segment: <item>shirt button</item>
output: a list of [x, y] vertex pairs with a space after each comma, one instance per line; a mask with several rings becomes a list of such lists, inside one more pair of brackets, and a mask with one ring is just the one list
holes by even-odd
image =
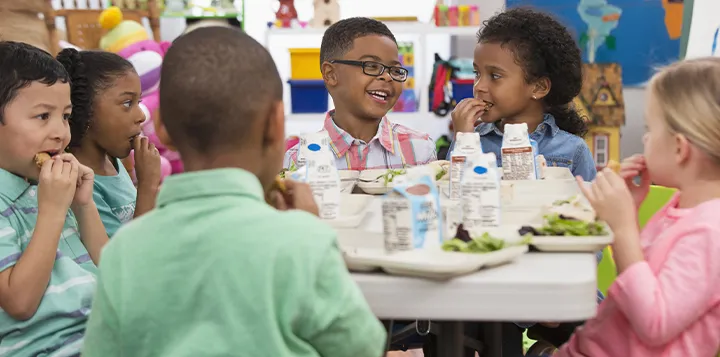
[[36, 195], [36, 190], [33, 188], [31, 188], [28, 193], [30, 197], [35, 197]]

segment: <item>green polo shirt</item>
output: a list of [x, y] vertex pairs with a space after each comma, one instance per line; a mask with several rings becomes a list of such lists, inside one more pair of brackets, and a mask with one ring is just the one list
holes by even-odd
[[130, 176], [122, 164], [119, 159], [115, 159], [114, 165], [119, 174], [112, 176], [105, 176], [95, 175], [93, 198], [107, 233], [109, 237], [113, 237], [117, 230], [124, 224], [133, 219], [136, 205], [137, 192]]
[[[59, 242], [55, 260], [48, 287], [34, 316], [26, 321], [15, 320], [0, 308], [0, 356], [26, 357], [33, 356], [74, 356], [80, 351], [83, 335], [95, 288], [97, 270], [80, 239], [76, 220], [70, 211], [68, 212]], [[37, 186], [29, 184], [26, 180], [0, 168], [0, 272], [15, 265], [27, 247], [32, 236], [38, 215]]]
[[139, 357], [230, 356], [259, 357], [308, 357], [312, 356], [353, 357], [379, 357], [383, 354], [386, 334], [382, 325], [374, 316], [347, 270], [337, 246], [335, 232], [314, 216], [300, 211], [280, 212], [264, 203], [262, 186], [253, 174], [239, 169], [219, 169], [169, 176], [162, 186], [155, 209], [122, 227], [104, 249], [100, 270], [97, 293], [88, 325], [83, 357], [130, 356]]

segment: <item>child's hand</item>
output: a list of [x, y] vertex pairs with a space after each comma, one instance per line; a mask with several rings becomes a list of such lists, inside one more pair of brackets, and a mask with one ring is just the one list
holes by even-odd
[[305, 211], [319, 217], [319, 209], [314, 199], [310, 186], [304, 183], [290, 180], [284, 180], [286, 191], [283, 193], [279, 191], [271, 192], [271, 199], [274, 207], [279, 210], [283, 210], [296, 209]]
[[596, 212], [599, 219], [605, 221], [614, 232], [619, 232], [629, 228], [637, 230], [637, 209], [635, 206], [633, 196], [622, 178], [611, 170], [607, 168], [597, 174], [595, 181], [592, 184], [591, 188], [587, 188], [583, 180], [580, 176], [576, 177], [581, 190]]
[[151, 143], [147, 137], [138, 137], [133, 141], [134, 151], [135, 172], [138, 184], [138, 186], [143, 186], [147, 185], [153, 187], [159, 187], [161, 180], [161, 163], [159, 152], [155, 146]]
[[[633, 197], [636, 209], [639, 208], [649, 192], [649, 188], [651, 181], [647, 168], [644, 156], [639, 154], [637, 154], [623, 160], [621, 164], [619, 174], [623, 178]], [[635, 184], [634, 179], [639, 175], [641, 179], [639, 185]]]
[[487, 103], [482, 100], [474, 98], [466, 98], [456, 105], [451, 114], [453, 126], [455, 132], [473, 132], [477, 122], [482, 114], [486, 111]]
[[38, 207], [40, 212], [54, 212], [65, 216], [75, 195], [78, 184], [79, 170], [77, 161], [63, 160], [62, 154], [54, 157], [43, 164], [40, 170], [38, 186]]

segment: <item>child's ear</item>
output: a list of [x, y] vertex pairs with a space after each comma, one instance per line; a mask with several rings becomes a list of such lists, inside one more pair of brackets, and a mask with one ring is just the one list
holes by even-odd
[[542, 77], [535, 82], [532, 93], [532, 98], [538, 100], [544, 98], [550, 92], [551, 86], [551, 81], [546, 77]]
[[155, 133], [162, 144], [169, 150], [173, 151], [177, 151], [177, 149], [174, 145], [165, 127], [160, 114], [159, 110], [156, 110], [153, 116], [153, 122]]
[[269, 112], [265, 127], [265, 132], [263, 133], [265, 145], [272, 147], [277, 145], [285, 147], [285, 113], [283, 100], [280, 100], [273, 103]]
[[332, 87], [336, 86], [338, 82], [337, 74], [338, 74], [334, 65], [328, 62], [323, 62], [321, 68], [321, 72], [324, 80], [327, 86]]

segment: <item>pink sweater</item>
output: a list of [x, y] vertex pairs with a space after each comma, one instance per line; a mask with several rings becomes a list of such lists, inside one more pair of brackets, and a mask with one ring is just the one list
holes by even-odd
[[586, 322], [559, 351], [555, 356], [566, 357], [588, 356], [593, 357], [706, 357], [716, 356], [720, 348], [720, 218], [720, 199], [712, 200], [688, 209], [677, 209], [678, 194], [648, 222], [641, 235], [645, 261], [633, 265], [621, 274], [610, 288], [607, 297], [599, 306], [596, 317]]

